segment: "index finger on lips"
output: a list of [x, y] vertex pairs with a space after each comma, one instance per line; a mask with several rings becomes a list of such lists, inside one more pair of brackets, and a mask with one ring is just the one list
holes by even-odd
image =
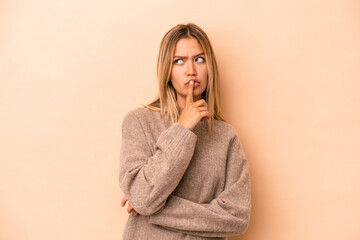
[[188, 85], [188, 91], [186, 97], [186, 101], [187, 105], [188, 103], [192, 103], [193, 101], [193, 90], [194, 82], [192, 81], [190, 81]]

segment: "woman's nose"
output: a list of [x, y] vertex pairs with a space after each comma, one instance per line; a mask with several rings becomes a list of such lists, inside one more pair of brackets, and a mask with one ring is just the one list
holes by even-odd
[[193, 62], [189, 62], [187, 65], [187, 70], [186, 75], [189, 76], [195, 76], [197, 75], [196, 70], [195, 64]]

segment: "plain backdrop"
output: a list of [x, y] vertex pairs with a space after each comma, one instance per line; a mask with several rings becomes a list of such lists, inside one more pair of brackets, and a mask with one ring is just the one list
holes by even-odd
[[121, 121], [127, 112], [151, 101], [157, 95], [156, 60], [161, 39], [168, 30], [179, 23], [195, 22], [207, 32], [213, 44], [221, 74], [221, 91], [222, 107], [225, 119], [236, 128], [250, 164], [252, 188], [252, 212], [250, 225], [246, 234], [230, 239], [245, 240], [340, 240], [360, 240], [359, 220], [360, 216], [360, 150], [360, 2], [355, 0], [317, 0], [193, 1], [137, 0], [133, 1], [97, 0], [58, 1], [50, 0], [1, 0], [0, 8], [0, 240], [77, 240], [120, 239], [128, 215], [120, 205], [122, 194], [118, 185], [119, 156], [121, 144]]

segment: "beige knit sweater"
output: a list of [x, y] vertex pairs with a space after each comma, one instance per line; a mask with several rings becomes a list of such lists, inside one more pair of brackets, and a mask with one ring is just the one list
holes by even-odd
[[120, 188], [139, 215], [135, 216], [130, 214], [123, 233], [123, 240], [131, 240], [214, 239], [223, 239], [227, 236], [244, 233], [248, 225], [250, 213], [250, 192], [249, 169], [236, 132], [232, 126], [222, 121], [215, 120], [215, 131], [212, 135], [208, 135], [207, 122], [201, 122], [191, 131], [177, 123], [172, 123], [164, 118], [160, 118], [160, 113], [146, 108], [138, 108], [128, 113], [125, 117], [122, 124], [122, 137], [120, 177]]

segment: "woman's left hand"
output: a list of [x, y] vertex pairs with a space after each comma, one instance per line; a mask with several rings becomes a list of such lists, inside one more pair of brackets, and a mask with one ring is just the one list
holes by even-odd
[[[127, 211], [130, 215], [131, 212], [134, 216], [137, 216], [138, 214], [131, 204], [130, 203], [129, 201], [128, 203]], [[124, 207], [127, 201], [128, 201], [125, 195], [122, 199], [121, 204], [122, 207]]]

